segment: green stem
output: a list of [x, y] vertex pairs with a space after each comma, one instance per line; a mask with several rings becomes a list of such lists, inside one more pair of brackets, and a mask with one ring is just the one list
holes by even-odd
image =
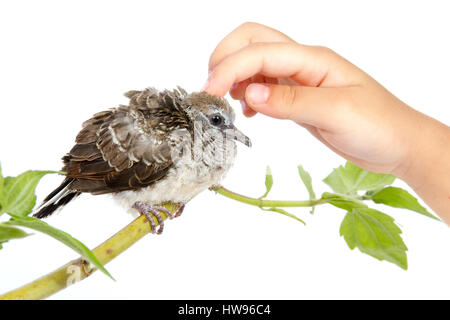
[[[84, 258], [79, 258], [40, 278], [28, 284], [4, 294], [0, 296], [0, 300], [33, 300], [46, 298], [57, 292], [66, 288], [71, 285], [88, 277], [96, 270]], [[113, 259], [151, 231], [150, 224], [145, 216], [140, 216], [120, 231], [93, 250], [93, 252], [100, 262], [104, 265]], [[171, 204], [164, 205], [171, 211], [176, 211], [176, 206]], [[164, 220], [168, 217], [163, 211], [161, 215]], [[155, 226], [159, 222], [155, 219]]]
[[210, 189], [224, 196], [237, 201], [251, 205], [262, 207], [310, 207], [322, 204], [328, 202], [324, 199], [306, 200], [302, 201], [288, 200], [264, 200], [264, 199], [248, 197], [231, 191], [221, 186], [215, 186]]
[[[57, 292], [66, 288], [70, 285], [86, 278], [92, 274], [96, 269], [90, 266], [83, 258], [79, 258], [40, 278], [28, 284], [0, 296], [0, 300], [21, 299], [43, 299]], [[143, 215], [135, 220], [115, 235], [93, 250], [93, 252], [102, 264], [104, 265], [110, 261], [148, 233], [151, 229], [148, 222]], [[269, 210], [282, 207], [310, 207], [325, 203], [327, 201], [323, 199], [301, 201], [279, 200], [267, 200], [248, 197], [231, 191], [221, 186], [217, 186], [210, 189], [224, 196], [237, 201], [262, 208], [271, 208]], [[169, 204], [165, 206], [172, 211], [177, 209]], [[303, 222], [298, 218], [285, 212], [283, 213]], [[167, 219], [166, 214], [161, 212], [163, 219]]]

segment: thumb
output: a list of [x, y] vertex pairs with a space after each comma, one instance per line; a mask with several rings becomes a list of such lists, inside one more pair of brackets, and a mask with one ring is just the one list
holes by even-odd
[[275, 118], [292, 120], [298, 123], [306, 123], [315, 126], [325, 128], [329, 127], [336, 120], [339, 102], [338, 97], [342, 96], [341, 92], [343, 88], [322, 88], [293, 85], [278, 85], [253, 83], [248, 86], [245, 93], [246, 104], [255, 111]]

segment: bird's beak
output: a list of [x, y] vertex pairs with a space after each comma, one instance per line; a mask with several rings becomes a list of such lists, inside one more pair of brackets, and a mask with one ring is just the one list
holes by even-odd
[[251, 140], [233, 125], [227, 131], [227, 135], [235, 140], [240, 142], [247, 146], [248, 147], [252, 147]]

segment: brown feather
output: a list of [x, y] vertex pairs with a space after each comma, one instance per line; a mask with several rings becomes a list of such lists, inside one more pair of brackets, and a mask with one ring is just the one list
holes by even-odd
[[130, 99], [129, 106], [123, 106], [98, 113], [83, 123], [83, 127], [77, 136], [75, 145], [67, 155], [63, 157], [64, 165], [63, 170], [67, 172], [67, 177], [75, 179], [68, 188], [77, 192], [87, 192], [95, 194], [111, 193], [128, 190], [136, 190], [150, 185], [164, 177], [173, 164], [170, 155], [170, 148], [163, 133], [177, 128], [191, 130], [189, 120], [181, 105], [181, 100], [187, 96], [185, 90], [159, 92], [154, 89], [147, 89], [143, 91], [130, 91], [125, 94]]

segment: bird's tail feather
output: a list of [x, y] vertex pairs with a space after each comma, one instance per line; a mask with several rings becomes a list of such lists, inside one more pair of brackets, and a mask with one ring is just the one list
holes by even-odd
[[73, 178], [67, 178], [53, 191], [46, 197], [33, 215], [35, 217], [41, 219], [46, 217], [52, 214], [57, 210], [61, 208], [72, 200], [80, 194], [80, 192], [75, 191], [68, 188], [74, 180]]

